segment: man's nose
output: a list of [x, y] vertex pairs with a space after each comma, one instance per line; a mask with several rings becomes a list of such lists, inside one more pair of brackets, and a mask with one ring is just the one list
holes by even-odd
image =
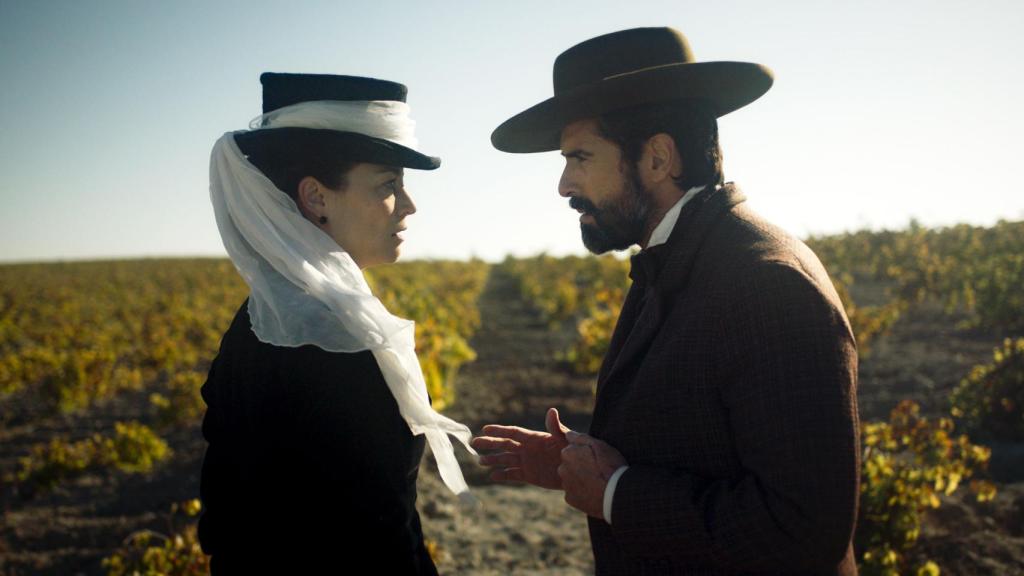
[[576, 190], [576, 187], [569, 173], [568, 166], [563, 169], [558, 185], [558, 193], [563, 197], [571, 197]]

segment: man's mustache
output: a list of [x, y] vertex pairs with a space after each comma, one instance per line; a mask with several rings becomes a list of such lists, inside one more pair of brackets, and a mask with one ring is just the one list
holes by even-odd
[[581, 211], [588, 214], [592, 214], [598, 212], [597, 207], [590, 201], [584, 198], [578, 197], [571, 197], [569, 201], [571, 208], [578, 211]]

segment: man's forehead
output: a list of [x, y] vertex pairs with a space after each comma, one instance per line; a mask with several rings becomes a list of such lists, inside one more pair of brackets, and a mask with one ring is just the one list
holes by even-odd
[[598, 127], [597, 119], [593, 118], [585, 118], [568, 124], [561, 130], [560, 147], [563, 153], [579, 146], [600, 138]]

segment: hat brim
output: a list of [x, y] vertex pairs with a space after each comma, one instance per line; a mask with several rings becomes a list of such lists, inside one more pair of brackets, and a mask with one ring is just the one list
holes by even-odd
[[307, 135], [319, 137], [328, 144], [331, 151], [345, 156], [346, 160], [423, 170], [434, 170], [441, 165], [441, 158], [429, 156], [400, 144], [354, 132], [345, 132], [332, 130], [294, 127], [284, 127], [253, 130], [234, 134], [236, 141], [243, 150], [247, 149], [247, 144], [253, 144], [261, 140], [286, 139], [294, 135]]
[[599, 82], [578, 87], [548, 99], [506, 120], [492, 133], [491, 140], [495, 148], [504, 152], [525, 153], [559, 150], [561, 131], [566, 125], [577, 120], [599, 116], [617, 109], [681, 99], [703, 100], [711, 104], [717, 117], [721, 117], [754, 101], [769, 90], [773, 82], [773, 73], [761, 64], [723, 61], [670, 64], [606, 78]]

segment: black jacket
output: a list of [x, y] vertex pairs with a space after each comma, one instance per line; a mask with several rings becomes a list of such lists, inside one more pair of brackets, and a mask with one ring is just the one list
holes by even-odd
[[412, 435], [402, 417], [371, 352], [331, 353], [310, 345], [295, 348], [279, 347], [260, 342], [252, 331], [246, 301], [226, 333], [201, 393], [208, 407], [201, 430], [208, 444], [201, 476], [202, 515], [199, 524], [199, 541], [211, 560], [213, 575], [241, 573], [304, 573], [308, 567], [319, 574], [437, 574], [425, 547], [416, 507], [416, 481], [425, 438]]

